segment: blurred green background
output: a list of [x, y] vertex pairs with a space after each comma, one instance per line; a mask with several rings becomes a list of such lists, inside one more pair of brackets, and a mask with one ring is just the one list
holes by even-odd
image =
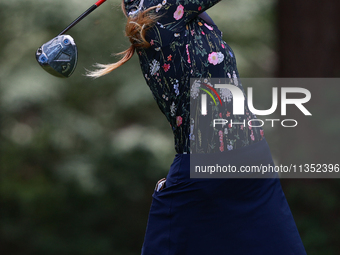
[[[0, 1], [0, 168], [0, 255], [35, 254], [62, 254], [89, 255], [96, 254], [135, 255], [140, 254], [154, 185], [158, 179], [165, 177], [175, 154], [172, 133], [169, 125], [158, 109], [140, 71], [137, 56], [111, 74], [96, 80], [85, 77], [85, 69], [91, 69], [93, 63], [108, 63], [118, 60], [110, 55], [124, 50], [130, 45], [124, 35], [125, 18], [120, 9], [120, 2], [116, 0], [108, 1], [70, 31], [78, 46], [79, 60], [75, 73], [68, 79], [55, 78], [42, 70], [36, 62], [34, 54], [37, 48], [55, 36], [94, 2], [86, 0], [25, 0]], [[207, 12], [223, 32], [224, 39], [235, 51], [241, 77], [340, 77], [339, 30], [339, 0], [318, 1], [230, 0], [221, 2]], [[336, 255], [340, 253], [339, 238], [340, 220], [340, 182], [336, 180], [283, 180], [282, 185], [308, 254]], [[318, 158], [324, 163], [339, 162], [339, 116], [334, 121], [324, 125], [315, 132], [310, 131], [310, 120], [300, 124], [302, 128], [287, 133], [289, 139], [278, 130], [266, 130], [266, 135], [276, 162], [288, 162], [297, 158], [308, 160]], [[318, 105], [332, 105], [334, 116], [338, 116], [338, 105], [339, 89], [317, 101]]]

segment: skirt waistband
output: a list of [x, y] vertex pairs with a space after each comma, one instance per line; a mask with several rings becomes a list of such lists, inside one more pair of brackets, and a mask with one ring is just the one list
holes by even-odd
[[[217, 166], [215, 165], [224, 166], [231, 166], [237, 169], [241, 167], [254, 166], [261, 166], [270, 165], [274, 166], [274, 164], [268, 143], [264, 137], [261, 141], [251, 144], [251, 145], [232, 150], [219, 153], [201, 154], [176, 154], [175, 158], [170, 168], [167, 178], [167, 183], [176, 183], [180, 181], [190, 180], [190, 171], [192, 172], [196, 166]], [[200, 173], [192, 178], [229, 178], [222, 174], [218, 175], [213, 175], [209, 174], [205, 175]], [[262, 178], [277, 178], [277, 174], [275, 174]], [[238, 177], [242, 179], [242, 176]]]

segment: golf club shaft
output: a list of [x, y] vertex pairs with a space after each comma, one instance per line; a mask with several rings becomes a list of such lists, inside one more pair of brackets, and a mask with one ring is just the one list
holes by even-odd
[[60, 33], [59, 34], [58, 36], [64, 34], [79, 22], [93, 11], [107, 0], [100, 0], [98, 1], [82, 14], [68, 26]]

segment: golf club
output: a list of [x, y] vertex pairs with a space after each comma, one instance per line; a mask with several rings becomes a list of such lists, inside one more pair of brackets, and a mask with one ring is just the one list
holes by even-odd
[[69, 25], [60, 33], [56, 37], [39, 47], [36, 52], [36, 59], [41, 67], [46, 71], [51, 74], [57, 77], [66, 78], [70, 77], [74, 71], [76, 67], [78, 54], [76, 45], [74, 39], [69, 35], [64, 34], [107, 0], [99, 0]]

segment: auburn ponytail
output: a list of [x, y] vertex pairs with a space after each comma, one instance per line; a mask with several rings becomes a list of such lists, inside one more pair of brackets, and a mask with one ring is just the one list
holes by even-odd
[[126, 50], [122, 52], [113, 55], [124, 55], [118, 62], [110, 64], [101, 64], [97, 63], [93, 65], [98, 69], [96, 70], [87, 72], [86, 76], [97, 78], [107, 74], [119, 67], [131, 59], [134, 54], [136, 48], [147, 48], [151, 46], [149, 42], [145, 39], [146, 31], [150, 29], [156, 22], [159, 17], [159, 15], [149, 12], [154, 9], [158, 7], [156, 6], [151, 7], [143, 11], [140, 11], [136, 14], [130, 17], [126, 14], [124, 6], [124, 2], [122, 0], [122, 9], [127, 19], [125, 30], [125, 34], [129, 39], [131, 46]]

